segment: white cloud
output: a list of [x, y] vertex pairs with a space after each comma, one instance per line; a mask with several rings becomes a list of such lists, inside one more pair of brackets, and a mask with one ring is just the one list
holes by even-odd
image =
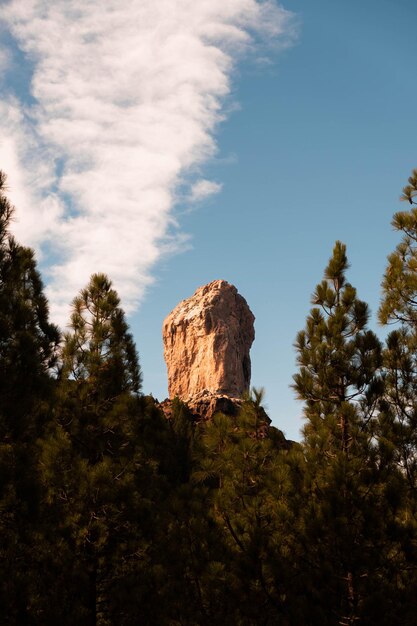
[[203, 200], [211, 196], [220, 192], [222, 188], [222, 184], [217, 182], [205, 179], [201, 179], [192, 185], [188, 199], [191, 202], [198, 202]]
[[[52, 248], [57, 260], [51, 269], [48, 288], [55, 319], [61, 322], [67, 317], [68, 304], [94, 271], [104, 271], [112, 278], [127, 310], [136, 309], [150, 280], [152, 267], [166, 248], [172, 249], [172, 215], [176, 188], [190, 171], [216, 152], [214, 132], [222, 116], [222, 102], [229, 93], [231, 71], [238, 56], [260, 36], [276, 37], [283, 43], [291, 32], [291, 15], [272, 1], [239, 0], [113, 0], [104, 1], [68, 0], [14, 0], [2, 7], [3, 21], [34, 68], [30, 91], [37, 104], [28, 106], [11, 99], [0, 104], [0, 167], [10, 174], [12, 197], [19, 209], [16, 230], [23, 243]], [[219, 190], [220, 184], [201, 179], [192, 187], [191, 196], [200, 199]]]
[[[51, 173], [53, 163], [50, 156], [46, 150], [42, 150], [36, 137], [31, 128], [26, 122], [25, 117], [18, 102], [14, 98], [0, 102], [0, 166], [8, 175], [7, 185], [9, 198], [18, 209], [14, 217], [13, 229], [16, 236], [25, 243], [41, 249], [40, 245], [48, 235], [54, 236], [64, 212], [64, 206], [57, 194], [52, 191], [54, 179]], [[32, 158], [33, 154], [37, 154], [37, 158]]]

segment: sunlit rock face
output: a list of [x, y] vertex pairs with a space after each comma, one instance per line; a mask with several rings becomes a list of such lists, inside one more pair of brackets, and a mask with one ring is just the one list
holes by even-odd
[[179, 303], [166, 318], [163, 324], [164, 355], [168, 372], [168, 386], [170, 399], [176, 396], [186, 402], [209, 396], [222, 396], [228, 398], [239, 398], [250, 388], [251, 366], [249, 351], [254, 339], [254, 316], [244, 298], [239, 294], [234, 286], [223, 280], [216, 280], [198, 289], [192, 297]]

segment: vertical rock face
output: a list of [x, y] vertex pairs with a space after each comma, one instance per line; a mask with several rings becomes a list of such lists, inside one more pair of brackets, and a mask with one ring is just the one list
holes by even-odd
[[249, 352], [254, 339], [254, 317], [245, 300], [237, 291], [235, 287], [223, 280], [216, 280], [198, 289], [192, 297], [179, 303], [175, 309], [168, 315], [163, 324], [164, 357], [167, 365], [169, 394], [170, 398], [177, 396], [182, 400], [187, 402], [205, 395], [222, 396], [238, 398], [248, 389], [250, 384], [251, 368]]

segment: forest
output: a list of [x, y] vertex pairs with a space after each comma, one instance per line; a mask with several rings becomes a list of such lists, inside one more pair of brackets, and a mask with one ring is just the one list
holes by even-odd
[[49, 321], [48, 304], [33, 251], [19, 244], [10, 232], [14, 209], [7, 197], [6, 174], [0, 174], [0, 622], [6, 626], [253, 626], [416, 626], [417, 616], [417, 171], [413, 171], [402, 193], [408, 208], [393, 215], [399, 243], [388, 259], [382, 285], [379, 322], [392, 327], [383, 343], [368, 326], [368, 306], [349, 282], [346, 246], [338, 241], [312, 297], [312, 308], [294, 343], [299, 367], [293, 381], [294, 394], [303, 402], [304, 424], [301, 441], [288, 444], [279, 430], [265, 424], [261, 390], [251, 390], [236, 418], [218, 413], [209, 421], [197, 421], [184, 403], [175, 398], [171, 419], [167, 419], [152, 396], [143, 395], [138, 354], [118, 297], [108, 277], [98, 272], [74, 299], [69, 329], [64, 335]]

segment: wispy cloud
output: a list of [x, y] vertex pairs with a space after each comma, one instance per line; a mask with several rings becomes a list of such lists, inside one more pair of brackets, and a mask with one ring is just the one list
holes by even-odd
[[[68, 304], [94, 271], [105, 271], [113, 280], [128, 311], [136, 309], [151, 278], [152, 267], [166, 248], [172, 250], [173, 214], [177, 187], [191, 170], [216, 153], [215, 129], [223, 114], [222, 106], [229, 93], [231, 72], [237, 59], [261, 38], [269, 38], [284, 46], [293, 34], [291, 15], [274, 1], [236, 0], [107, 0], [100, 2], [92, 0], [13, 0], [2, 7], [3, 24], [32, 68], [30, 87], [31, 102], [16, 92], [0, 102], [0, 165], [9, 175], [12, 198], [18, 207], [16, 231], [21, 240], [50, 255], [49, 289], [54, 318], [62, 323], [67, 318]], [[219, 184], [202, 179], [191, 187], [190, 198], [201, 199], [219, 190]], [[6, 77], [12, 52], [6, 48], [0, 50], [0, 64]]]
[[222, 184], [217, 182], [204, 179], [200, 179], [193, 184], [190, 190], [188, 201], [192, 203], [201, 201], [211, 196], [220, 192], [222, 188]]

